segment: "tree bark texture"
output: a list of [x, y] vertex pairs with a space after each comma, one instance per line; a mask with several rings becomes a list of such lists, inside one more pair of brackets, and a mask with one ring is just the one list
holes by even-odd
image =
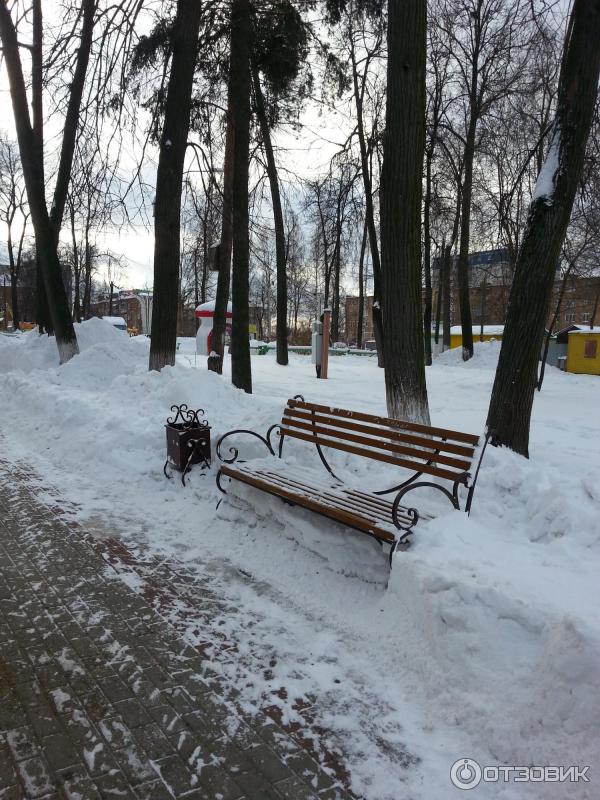
[[83, 0], [82, 6], [83, 14], [80, 36], [80, 43], [77, 54], [73, 78], [70, 85], [69, 100], [63, 128], [63, 136], [58, 169], [50, 217], [57, 245], [63, 218], [70, 180], [80, 113], [81, 104], [92, 43], [96, 5], [96, 0]]
[[378, 358], [378, 366], [383, 367], [384, 363], [383, 345], [384, 347], [383, 319], [381, 311], [381, 261], [375, 221], [371, 172], [367, 143], [364, 128], [363, 103], [363, 90], [359, 85], [357, 65], [353, 39], [351, 35], [351, 51], [353, 82], [353, 89], [357, 115], [357, 130], [359, 143], [361, 163], [361, 170], [365, 199], [365, 217], [370, 249], [373, 272], [373, 322]]
[[156, 186], [155, 213], [154, 286], [149, 369], [158, 370], [175, 363], [179, 284], [181, 199], [184, 163], [189, 126], [192, 87], [197, 55], [201, 8], [200, 0], [178, 0], [176, 16], [172, 34], [172, 59], [161, 139]]
[[426, 170], [425, 193], [423, 213], [423, 236], [424, 240], [423, 273], [425, 289], [423, 319], [425, 365], [432, 365], [431, 331], [432, 315], [432, 292], [431, 269], [430, 208], [432, 191], [432, 168], [433, 150], [426, 152]]
[[235, 133], [234, 140], [233, 209], [232, 309], [232, 383], [248, 393], [252, 393], [252, 384], [249, 339], [249, 216], [248, 199], [250, 120], [250, 91], [251, 87], [250, 64], [250, 0], [232, 0], [231, 52], [232, 103]]
[[359, 288], [357, 316], [356, 347], [361, 350], [363, 343], [364, 312], [365, 298], [365, 290], [364, 271], [366, 248], [368, 232], [368, 224], [365, 216], [359, 260], [358, 280]]
[[468, 261], [470, 241], [470, 227], [472, 192], [473, 170], [475, 147], [476, 121], [471, 119], [466, 139], [464, 165], [464, 178], [462, 190], [462, 196], [459, 251], [457, 263], [457, 273], [462, 334], [462, 352], [463, 360], [469, 360], [473, 355], [474, 349], [472, 327], [472, 317], [469, 290], [469, 266]]
[[16, 31], [6, 1], [0, 2], [0, 36], [10, 87], [18, 143], [27, 194], [35, 236], [37, 256], [39, 260], [51, 320], [55, 333], [60, 363], [64, 363], [79, 352], [77, 341], [70, 314], [69, 305], [63, 282], [56, 244], [45, 200], [43, 165], [30, 119], [28, 102]]
[[208, 369], [222, 375], [225, 342], [226, 324], [226, 314], [229, 300], [231, 277], [231, 265], [233, 226], [232, 204], [233, 186], [234, 126], [232, 99], [232, 81], [231, 69], [228, 84], [228, 104], [226, 128], [223, 176], [223, 201], [221, 225], [221, 238], [218, 251], [218, 273], [214, 315], [213, 320], [212, 351], [208, 357]]
[[[13, 327], [18, 330], [19, 328], [18, 290], [17, 292], [18, 278], [18, 266], [14, 256], [14, 248], [12, 238], [12, 219], [7, 224], [7, 249], [9, 261], [9, 269], [11, 288], [11, 307]], [[7, 315], [5, 312], [5, 328], [7, 324]]]
[[253, 65], [252, 72], [256, 110], [267, 163], [267, 171], [272, 201], [275, 235], [276, 261], [276, 296], [277, 300], [276, 315], [276, 355], [277, 363], [281, 365], [288, 365], [287, 324], [287, 305], [288, 301], [287, 286], [287, 274], [286, 239], [277, 168], [274, 155], [270, 129], [267, 117], [265, 103], [258, 68]]
[[439, 345], [439, 337], [442, 318], [443, 279], [443, 272], [444, 260], [443, 256], [445, 251], [445, 239], [442, 244], [441, 252], [439, 257], [438, 288], [435, 318], [435, 330], [434, 339], [436, 346]]
[[443, 350], [450, 349], [451, 337], [450, 331], [451, 325], [451, 282], [452, 262], [451, 245], [447, 244], [442, 257], [443, 282], [442, 295], [442, 326], [443, 330], [442, 337], [442, 342]]
[[381, 199], [382, 289], [384, 329], [385, 378], [388, 413], [390, 417], [428, 424], [429, 414], [425, 376], [421, 296], [421, 241], [422, 173], [425, 139], [425, 76], [427, 0], [406, 0], [402, 3], [389, 0], [386, 126], [382, 172]]
[[[31, 90], [32, 122], [33, 135], [41, 172], [42, 181], [45, 182], [44, 172], [43, 105], [43, 21], [41, 0], [33, 0], [32, 5]], [[51, 334], [53, 330], [49, 312], [41, 266], [38, 259], [36, 259], [36, 320], [38, 324], [38, 330], [40, 334], [46, 331]]]
[[493, 443], [506, 446], [528, 458], [531, 413], [537, 377], [538, 360], [557, 266], [584, 161], [585, 150], [596, 103], [600, 70], [600, 0], [574, 0], [563, 53], [551, 143], [533, 195], [511, 290], [502, 344], [488, 413], [487, 426]]

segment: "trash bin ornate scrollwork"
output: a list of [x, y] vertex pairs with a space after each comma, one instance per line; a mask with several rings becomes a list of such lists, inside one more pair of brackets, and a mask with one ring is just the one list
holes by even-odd
[[165, 476], [171, 478], [168, 468], [172, 467], [182, 473], [182, 483], [185, 487], [185, 476], [190, 470], [192, 465], [200, 463], [205, 468], [210, 468], [211, 456], [210, 427], [207, 420], [199, 418], [205, 414], [204, 409], [190, 410], [186, 404], [170, 406], [174, 416], [168, 418], [165, 427], [166, 431], [167, 457], [163, 469]]

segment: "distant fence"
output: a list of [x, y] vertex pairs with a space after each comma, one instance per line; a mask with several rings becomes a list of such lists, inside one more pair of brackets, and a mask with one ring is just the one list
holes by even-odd
[[[353, 348], [329, 348], [329, 354], [333, 356], [355, 355], [362, 356], [376, 356], [377, 354], [376, 350], [369, 350]], [[311, 348], [309, 345], [303, 346], [298, 346], [288, 345], [288, 351], [296, 353], [300, 355], [311, 355]], [[276, 350], [276, 342], [272, 342], [266, 346], [271, 350]]]

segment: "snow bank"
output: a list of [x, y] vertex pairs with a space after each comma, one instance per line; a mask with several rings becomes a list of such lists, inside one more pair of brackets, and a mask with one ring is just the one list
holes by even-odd
[[[59, 361], [55, 338], [45, 335], [40, 337], [36, 331], [32, 330], [12, 339], [0, 337], [0, 373], [5, 373], [17, 370], [28, 373], [34, 370], [58, 367]], [[130, 341], [124, 335], [111, 324], [99, 318], [93, 318], [82, 323], [75, 323], [75, 329], [81, 353], [99, 345], [104, 345], [108, 348], [113, 348], [115, 353], [132, 352], [129, 347]]]
[[[530, 462], [506, 450], [487, 449], [471, 517], [449, 511], [440, 498], [412, 495], [415, 504], [435, 512], [435, 520], [419, 523], [411, 551], [396, 555], [388, 592], [386, 555], [371, 539], [238, 485], [217, 511], [213, 476], [194, 469], [186, 489], [162, 476], [165, 447], [164, 422], [173, 403], [204, 409], [214, 438], [235, 427], [263, 431], [279, 419], [286, 397], [299, 393], [311, 400], [385, 414], [383, 375], [372, 360], [351, 356], [330, 365], [330, 380], [318, 381], [308, 360], [292, 354], [287, 368], [268, 358], [253, 360], [255, 396], [248, 396], [205, 368], [205, 358], [194, 359], [183, 341], [176, 367], [147, 372], [148, 338], [129, 339], [99, 319], [77, 325], [81, 354], [59, 368], [54, 341], [33, 334], [0, 338], [0, 400], [3, 406], [5, 452], [30, 463], [80, 509], [79, 518], [100, 535], [119, 534], [157, 552], [178, 555], [241, 611], [214, 619], [215, 628], [236, 642], [236, 658], [217, 667], [241, 693], [241, 701], [249, 711], [274, 702], [287, 720], [298, 720], [296, 697], [313, 697], [318, 724], [334, 732], [328, 744], [345, 752], [355, 791], [369, 800], [396, 800], [400, 797], [446, 800], [454, 791], [449, 781], [450, 764], [462, 757], [474, 757], [482, 764], [589, 764], [598, 775], [600, 640], [599, 604], [600, 524], [599, 384], [597, 378], [551, 371], [535, 400]], [[426, 372], [433, 423], [476, 433], [482, 431], [500, 342], [475, 343], [475, 358], [463, 364], [460, 348], [443, 353]], [[350, 479], [364, 487], [395, 483], [393, 469], [356, 463], [349, 454], [336, 453], [331, 460]], [[565, 799], [565, 786], [488, 785], [479, 787], [481, 797]], [[296, 469], [313, 468], [319, 464], [309, 444], [287, 442], [286, 461]], [[569, 798], [595, 797], [586, 784], [569, 785]], [[265, 455], [256, 439], [247, 445], [248, 456]], [[275, 662], [267, 678], [263, 665]]]
[[465, 363], [462, 357], [462, 347], [457, 347], [446, 350], [436, 357], [436, 362], [445, 366], [464, 366], [471, 369], [479, 369], [486, 368], [495, 369], [498, 360], [501, 344], [500, 340], [493, 339], [482, 342], [474, 340], [474, 356]]

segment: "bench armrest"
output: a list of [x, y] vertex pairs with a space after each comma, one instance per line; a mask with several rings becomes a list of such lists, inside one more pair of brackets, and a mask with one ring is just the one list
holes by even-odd
[[[225, 440], [231, 436], [243, 434], [253, 436], [262, 442], [267, 448], [271, 455], [275, 456], [275, 448], [271, 440], [271, 437], [275, 431], [280, 431], [280, 426], [278, 422], [269, 428], [264, 436], [252, 430], [240, 429], [236, 429], [225, 433], [218, 439], [215, 450], [217, 456], [220, 461], [226, 464], [231, 464], [239, 460], [239, 450], [234, 446], [228, 447], [229, 456], [223, 455], [222, 447]], [[278, 455], [281, 456], [282, 438], [278, 445]], [[240, 458], [239, 463], [245, 463]]]
[[428, 487], [441, 491], [450, 501], [455, 509], [460, 510], [460, 506], [459, 502], [458, 493], [459, 482], [458, 481], [453, 484], [452, 492], [445, 487], [432, 481], [417, 481], [400, 489], [394, 500], [394, 508], [400, 505], [402, 498], [409, 492], [417, 488]]

